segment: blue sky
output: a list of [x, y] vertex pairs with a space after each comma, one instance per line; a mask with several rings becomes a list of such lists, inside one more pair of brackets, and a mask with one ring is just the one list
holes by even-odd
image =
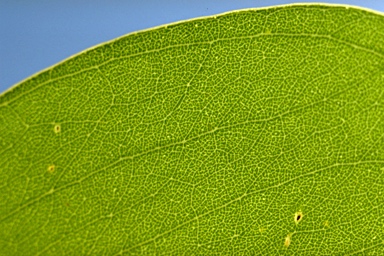
[[[24, 0], [0, 0], [0, 93], [14, 84], [41, 70], [50, 66], [74, 54], [87, 48], [123, 35], [133, 31], [140, 30], [163, 24], [196, 17], [216, 14], [236, 9], [259, 7], [297, 2], [314, 2], [310, 1], [258, 0], [195, 0], [191, 1], [183, 0], [131, 0], [127, 1], [117, 0], [108, 1], [94, 0], [68, 0], [64, 1], [52, 0], [36, 0], [32, 1]], [[374, 0], [340, 0], [338, 1], [325, 1], [329, 3], [340, 3], [361, 6], [379, 11], [384, 12], [384, 1]]]

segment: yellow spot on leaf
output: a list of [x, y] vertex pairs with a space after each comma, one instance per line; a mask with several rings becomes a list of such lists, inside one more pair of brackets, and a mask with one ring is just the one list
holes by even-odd
[[295, 213], [294, 218], [295, 223], [297, 224], [301, 221], [303, 217], [303, 213], [300, 211], [299, 211]]
[[287, 249], [288, 248], [291, 242], [291, 236], [293, 235], [289, 234], [288, 234], [286, 238], [285, 237], [284, 245]]
[[61, 126], [57, 124], [56, 124], [54, 128], [54, 132], [57, 133], [59, 133], [61, 130]]
[[324, 222], [324, 226], [327, 227], [329, 227], [329, 221], [328, 220]]
[[48, 172], [51, 173], [53, 173], [55, 169], [55, 166], [54, 165], [50, 165], [48, 168]]

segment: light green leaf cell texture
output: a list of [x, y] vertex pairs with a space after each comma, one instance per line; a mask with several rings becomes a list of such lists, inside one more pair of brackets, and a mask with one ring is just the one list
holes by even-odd
[[170, 255], [250, 254], [257, 255], [384, 255], [384, 18], [382, 14], [351, 7], [318, 5], [291, 5], [271, 8], [239, 11], [169, 25], [131, 34], [83, 52], [18, 84], [0, 96], [0, 255], [130, 255], [147, 254]]

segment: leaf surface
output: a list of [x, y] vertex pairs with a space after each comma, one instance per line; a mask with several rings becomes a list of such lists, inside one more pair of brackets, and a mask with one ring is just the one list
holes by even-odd
[[26, 80], [0, 96], [0, 255], [67, 255], [202, 254], [256, 254], [335, 255], [339, 254], [384, 255], [384, 92], [384, 15], [364, 10], [342, 6], [310, 5], [293, 5], [272, 8], [240, 11], [178, 23], [128, 35], [88, 50]]

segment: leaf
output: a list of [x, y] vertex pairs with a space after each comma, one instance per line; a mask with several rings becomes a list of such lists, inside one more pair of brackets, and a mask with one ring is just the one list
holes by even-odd
[[0, 251], [2, 255], [45, 255], [216, 254], [290, 254], [295, 255], [384, 254], [384, 21], [383, 14], [342, 6], [310, 5], [292, 5], [265, 9], [239, 11], [169, 25], [129, 35], [85, 51], [20, 83], [0, 97], [0, 181]]

